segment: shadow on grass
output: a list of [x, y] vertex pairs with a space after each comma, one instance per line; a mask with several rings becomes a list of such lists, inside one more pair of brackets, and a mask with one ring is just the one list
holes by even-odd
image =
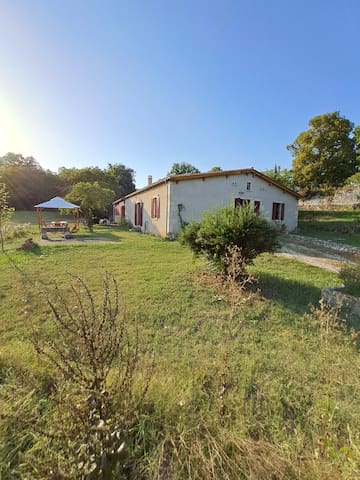
[[31, 254], [33, 255], [40, 256], [42, 253], [41, 247], [39, 245], [35, 244], [31, 249], [18, 249], [16, 250], [21, 251], [27, 254]]
[[312, 285], [305, 284], [297, 281], [284, 279], [268, 273], [262, 273], [259, 278], [258, 287], [264, 297], [270, 300], [282, 305], [296, 314], [302, 315], [308, 312], [310, 304], [317, 305], [320, 299], [321, 293], [321, 289]]
[[[41, 248], [38, 243], [31, 238], [28, 238], [24, 240], [24, 241], [21, 245], [16, 248], [16, 251], [34, 255], [39, 256], [42, 254]], [[6, 251], [6, 253], [4, 252], [9, 259], [10, 259], [10, 257]]]
[[63, 246], [72, 245], [75, 243], [81, 244], [82, 243], [104, 243], [108, 242], [117, 243], [123, 241], [123, 238], [118, 234], [113, 233], [109, 231], [96, 231], [92, 232], [86, 231], [71, 233], [71, 237], [67, 238], [66, 239], [62, 233], [48, 233], [46, 239], [39, 237], [41, 247], [42, 246], [61, 245]]
[[122, 241], [121, 232], [126, 231], [126, 229], [119, 227], [115, 226], [104, 226], [98, 227], [100, 226], [95, 225], [93, 230], [91, 233], [87, 228], [84, 232], [83, 228], [82, 231], [74, 234], [73, 236], [73, 240], [80, 240], [78, 241], [84, 240], [105, 241], [118, 242]]
[[117, 242], [117, 243], [122, 241], [121, 237], [110, 232], [105, 232], [107, 231], [102, 232], [96, 231], [98, 232], [88, 233], [74, 234], [72, 238], [70, 240], [76, 241], [76, 240], [80, 242], [83, 241], [90, 241], [88, 242], [95, 241], [93, 242], [100, 241]]

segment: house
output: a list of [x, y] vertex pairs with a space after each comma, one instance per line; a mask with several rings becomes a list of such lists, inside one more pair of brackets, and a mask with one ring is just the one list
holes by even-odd
[[153, 183], [152, 176], [148, 176], [148, 185], [117, 200], [113, 204], [113, 213], [114, 221], [127, 220], [144, 233], [148, 233], [166, 237], [177, 233], [185, 223], [192, 221], [199, 221], [203, 212], [227, 205], [238, 207], [248, 204], [253, 205], [254, 211], [261, 214], [267, 219], [284, 225], [287, 231], [293, 231], [297, 226], [299, 194], [252, 168], [235, 170], [169, 176]]

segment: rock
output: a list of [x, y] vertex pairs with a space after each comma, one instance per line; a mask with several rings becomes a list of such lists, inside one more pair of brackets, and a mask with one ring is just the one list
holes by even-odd
[[348, 313], [350, 317], [360, 319], [360, 298], [349, 295], [345, 293], [341, 290], [345, 287], [334, 287], [322, 289], [321, 293], [321, 297], [327, 305], [344, 310]]

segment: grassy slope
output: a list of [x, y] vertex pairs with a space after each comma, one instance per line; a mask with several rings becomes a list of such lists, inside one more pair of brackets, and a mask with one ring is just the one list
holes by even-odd
[[[339, 283], [334, 274], [266, 254], [256, 260], [253, 270], [259, 277], [260, 292], [236, 305], [218, 292], [211, 280], [204, 281], [201, 273], [205, 267], [200, 261], [194, 262], [190, 253], [175, 242], [167, 242], [154, 237], [97, 227], [95, 235], [106, 233], [117, 239], [117, 244], [73, 245], [40, 248], [36, 253], [18, 252], [13, 248], [20, 240], [8, 244], [8, 256], [0, 255], [1, 346], [0, 363], [3, 372], [10, 368], [24, 383], [28, 377], [32, 386], [39, 383], [44, 366], [38, 361], [26, 337], [30, 327], [49, 317], [42, 298], [34, 285], [40, 281], [48, 285], [54, 278], [63, 287], [69, 282], [69, 274], [80, 274], [99, 297], [104, 271], [112, 271], [117, 278], [129, 318], [137, 318], [143, 340], [152, 344], [155, 350], [156, 368], [148, 394], [148, 411], [140, 413], [137, 434], [144, 449], [140, 464], [148, 478], [155, 478], [167, 442], [171, 443], [173, 452], [165, 462], [175, 465], [169, 478], [270, 478], [270, 472], [278, 472], [273, 478], [356, 478], [360, 424], [360, 404], [355, 401], [360, 392], [357, 372], [360, 365], [358, 355], [344, 334], [322, 328], [308, 317], [310, 303], [317, 305], [321, 288]], [[219, 390], [224, 370], [227, 384], [225, 417], [221, 426]]]
[[352, 211], [299, 211], [299, 233], [303, 235], [310, 236], [321, 239], [330, 240], [358, 247], [360, 247], [360, 213], [357, 209]]

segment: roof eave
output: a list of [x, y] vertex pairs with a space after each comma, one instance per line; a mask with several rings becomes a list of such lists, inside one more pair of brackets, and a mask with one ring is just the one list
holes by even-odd
[[193, 173], [177, 175], [168, 176], [142, 188], [137, 190], [114, 201], [113, 205], [149, 190], [163, 183], [185, 181], [205, 178], [222, 177], [232, 176], [230, 175], [252, 174], [277, 187], [287, 193], [294, 196], [299, 199], [303, 196], [268, 176], [252, 168], [245, 168], [247, 169], [242, 169], [222, 171], [199, 173]]
[[247, 174], [253, 174], [257, 176], [279, 188], [287, 193], [296, 197], [299, 199], [303, 197], [300, 194], [289, 188], [285, 186], [279, 182], [264, 174], [258, 171], [253, 168], [247, 168], [245, 169], [239, 169], [235, 170], [221, 171], [201, 173], [185, 174], [168, 177], [169, 181], [175, 182], [182, 181], [199, 179], [204, 178], [218, 177], [234, 175]]

